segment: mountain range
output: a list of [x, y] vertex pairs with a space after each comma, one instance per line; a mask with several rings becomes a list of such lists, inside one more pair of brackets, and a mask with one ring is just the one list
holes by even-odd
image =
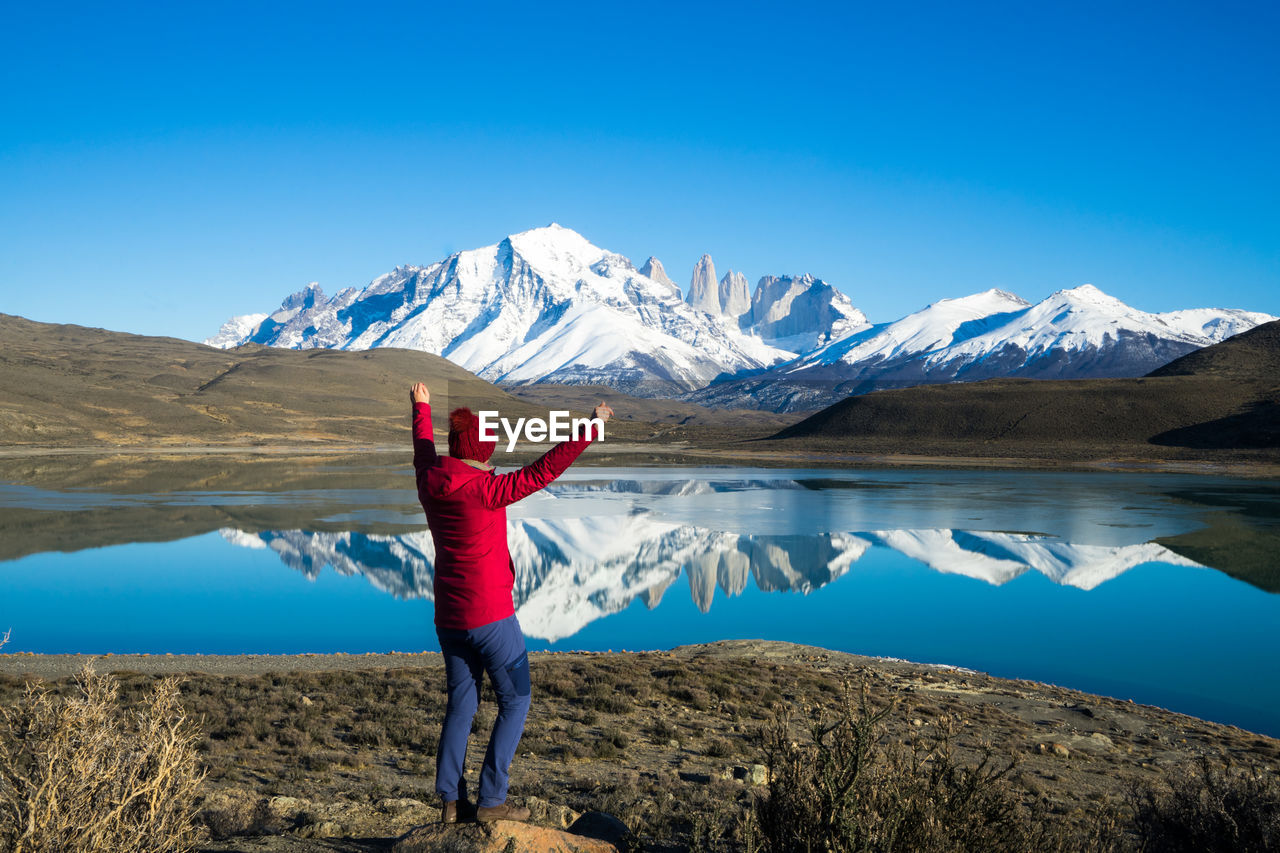
[[773, 437], [805, 448], [848, 453], [909, 453], [927, 455], [1113, 459], [1188, 448], [1200, 451], [1228, 449], [1259, 462], [1272, 458], [1280, 443], [1280, 321], [1271, 321], [1179, 358], [1141, 377], [1092, 379], [1046, 382], [1023, 379], [994, 379], [978, 383], [933, 384], [847, 397], [780, 431]]
[[794, 411], [818, 408], [845, 397], [876, 389], [1001, 377], [1084, 378], [1142, 375], [1175, 358], [1276, 318], [1238, 309], [1198, 308], [1154, 314], [1133, 308], [1089, 285], [1058, 291], [1035, 305], [1000, 289], [939, 301], [896, 321], [873, 325], [843, 292], [813, 275], [764, 275], [751, 292], [745, 274], [729, 269], [719, 279], [711, 256], [700, 257], [684, 294], [655, 257], [636, 268], [627, 257], [599, 248], [571, 229], [554, 224], [509, 236], [495, 245], [457, 253], [428, 266], [400, 266], [359, 289], [348, 288], [328, 297], [315, 283], [287, 297], [273, 313], [235, 316], [205, 343], [225, 349], [251, 343], [285, 348], [363, 350], [390, 346], [438, 354], [489, 381], [507, 385], [538, 383], [598, 384], [641, 396], [682, 397], [702, 404]]

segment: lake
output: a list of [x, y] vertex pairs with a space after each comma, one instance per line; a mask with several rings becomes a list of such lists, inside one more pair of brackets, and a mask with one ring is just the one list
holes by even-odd
[[[533, 649], [657, 649], [722, 639], [765, 638], [975, 669], [1000, 676], [1032, 679], [1153, 704], [1280, 737], [1280, 679], [1275, 678], [1280, 613], [1280, 484], [1187, 475], [1033, 472], [581, 467], [509, 510], [518, 615]], [[289, 653], [435, 650], [431, 593], [433, 550], [407, 467], [374, 461], [271, 473], [226, 459], [216, 471], [158, 478], [153, 472], [108, 476], [74, 469], [33, 486], [0, 481], [0, 629], [13, 628], [10, 652]]]

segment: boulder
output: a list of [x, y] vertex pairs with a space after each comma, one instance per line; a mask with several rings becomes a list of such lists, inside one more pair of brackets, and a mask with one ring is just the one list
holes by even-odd
[[298, 819], [301, 815], [312, 807], [312, 802], [303, 799], [285, 796], [274, 796], [267, 802], [267, 812], [274, 818], [286, 821], [293, 821]]
[[628, 849], [631, 833], [623, 822], [613, 815], [597, 811], [583, 813], [569, 828], [569, 833], [605, 842], [617, 849]]
[[619, 848], [609, 841], [543, 826], [512, 821], [499, 820], [488, 823], [448, 824], [431, 824], [416, 828], [397, 840], [391, 853], [619, 853]]

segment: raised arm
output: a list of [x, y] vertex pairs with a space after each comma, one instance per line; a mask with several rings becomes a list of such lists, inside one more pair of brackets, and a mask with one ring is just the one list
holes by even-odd
[[[493, 509], [511, 504], [543, 488], [562, 474], [592, 441], [592, 431], [588, 429], [584, 438], [566, 440], [556, 445], [532, 463], [513, 472], [494, 476], [486, 485], [486, 504]], [[602, 402], [592, 413], [593, 417], [607, 422], [613, 411]]]
[[412, 413], [412, 428], [415, 472], [420, 476], [438, 457], [435, 448], [431, 423], [430, 398], [429, 392], [425, 384], [420, 382], [411, 387], [410, 394]]

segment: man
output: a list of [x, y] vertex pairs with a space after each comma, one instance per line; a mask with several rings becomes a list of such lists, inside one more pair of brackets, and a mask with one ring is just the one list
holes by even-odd
[[[498, 442], [481, 440], [478, 419], [468, 408], [458, 408], [449, 414], [448, 456], [440, 457], [434, 447], [427, 385], [420, 382], [411, 387], [414, 457], [418, 492], [435, 545], [435, 624], [445, 663], [448, 698], [437, 755], [436, 789], [443, 802], [441, 822], [454, 822], [471, 807], [465, 800], [464, 759], [484, 673], [488, 674], [498, 700], [499, 712], [489, 741], [480, 778], [475, 814], [476, 820], [528, 820], [529, 810], [506, 803], [509, 767], [523, 731], [531, 694], [527, 651], [513, 605], [514, 570], [507, 547], [505, 507], [546, 486], [567, 469], [591, 441], [591, 434], [557, 444], [529, 466], [498, 476], [487, 463]], [[613, 410], [601, 402], [591, 416], [607, 422]]]

